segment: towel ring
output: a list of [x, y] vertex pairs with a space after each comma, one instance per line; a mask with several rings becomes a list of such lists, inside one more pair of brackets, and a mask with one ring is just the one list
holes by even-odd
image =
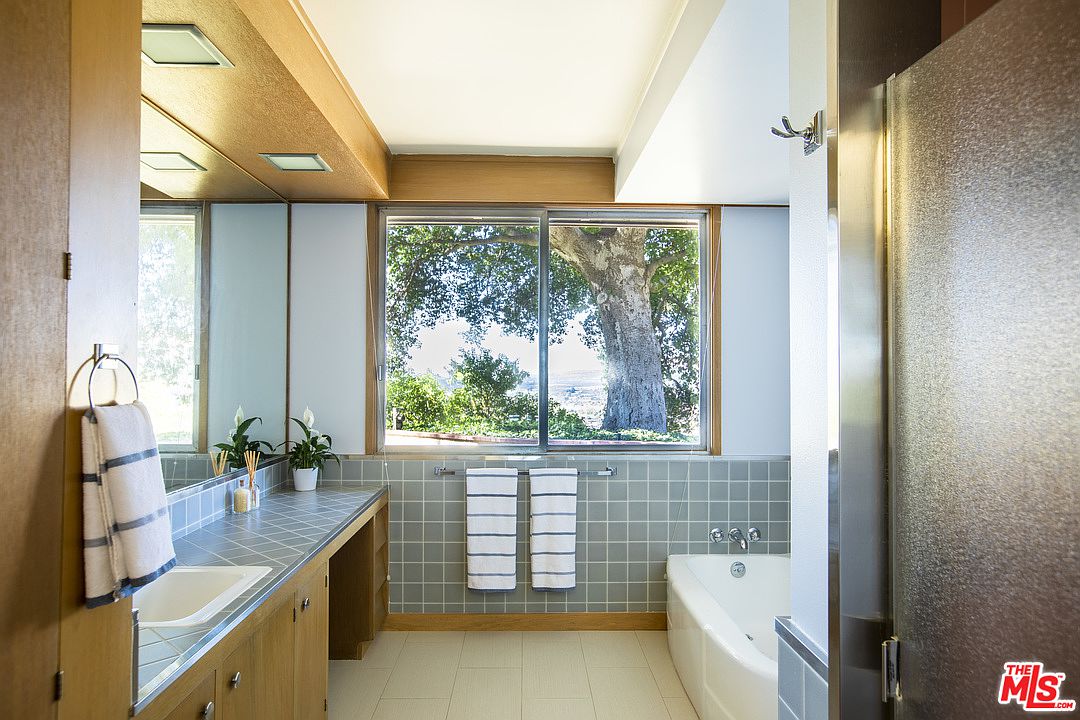
[[94, 374], [99, 367], [107, 360], [115, 360], [121, 363], [128, 371], [131, 377], [135, 391], [135, 400], [138, 401], [139, 397], [139, 392], [137, 380], [132, 368], [123, 358], [115, 354], [103, 353], [96, 360], [91, 370], [88, 382], [88, 399], [90, 408], [92, 411], [95, 407], [92, 395], [93, 379]]

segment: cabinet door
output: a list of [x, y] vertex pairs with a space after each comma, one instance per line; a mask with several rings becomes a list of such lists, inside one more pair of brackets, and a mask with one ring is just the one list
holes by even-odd
[[263, 622], [256, 629], [253, 637], [254, 653], [254, 672], [255, 716], [260, 720], [290, 720], [294, 705], [295, 669], [295, 647], [294, 606], [291, 598], [284, 602]]
[[216, 713], [216, 671], [210, 670], [194, 689], [166, 716], [163, 720], [215, 720], [221, 717]]
[[329, 618], [328, 566], [324, 565], [297, 591], [296, 600], [298, 610], [296, 628], [296, 720], [323, 720], [326, 716], [326, 707], [328, 676], [328, 640]]
[[226, 658], [219, 670], [218, 681], [219, 714], [217, 720], [253, 720], [257, 717], [255, 705], [254, 638], [248, 638]]

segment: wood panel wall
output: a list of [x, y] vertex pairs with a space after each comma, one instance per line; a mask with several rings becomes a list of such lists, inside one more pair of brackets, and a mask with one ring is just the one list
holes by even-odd
[[67, 248], [69, 55], [70, 11], [69, 0], [42, 0], [34, 3], [3, 3], [0, 7], [0, 54], [4, 69], [0, 113], [4, 166], [0, 176], [0, 217], [3, 229], [0, 244], [0, 408], [0, 434], [7, 447], [8, 463], [0, 478], [0, 493], [4, 503], [4, 522], [0, 524], [0, 718], [54, 718], [53, 682], [57, 664], [62, 472], [66, 291], [61, 262]]
[[971, 22], [997, 2], [997, 0], [941, 0], [941, 38], [943, 42], [960, 30], [967, 24]]
[[395, 201], [482, 203], [558, 203], [603, 204], [614, 202], [615, 168], [613, 159], [605, 157], [555, 157], [456, 155], [397, 155], [391, 161], [390, 198]]
[[[82, 567], [81, 474], [79, 419], [87, 406], [87, 385], [94, 342], [119, 343], [122, 355], [135, 367], [139, 196], [140, 47], [141, 11], [140, 0], [70, 0], [72, 15], [71, 63], [69, 244], [73, 265], [67, 316], [67, 376], [69, 389], [64, 460], [64, 509], [60, 655], [66, 685], [58, 716], [81, 720], [126, 718], [131, 704], [131, 600], [91, 610], [85, 609]], [[118, 395], [124, 401], [132, 399], [130, 379], [106, 371], [95, 376], [94, 401], [109, 402]]]

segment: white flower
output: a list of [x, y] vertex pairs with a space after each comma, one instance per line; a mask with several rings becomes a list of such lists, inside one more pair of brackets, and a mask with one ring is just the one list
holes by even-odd
[[244, 421], [245, 417], [242, 405], [238, 405], [238, 407], [234, 419], [234, 427], [237, 427]]
[[309, 407], [305, 407], [305, 410], [303, 414], [303, 422], [310, 430], [313, 426], [315, 421], [315, 417], [313, 413]]

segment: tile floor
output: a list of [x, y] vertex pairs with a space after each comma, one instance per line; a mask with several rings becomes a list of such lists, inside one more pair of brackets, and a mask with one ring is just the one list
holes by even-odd
[[363, 661], [330, 661], [329, 720], [698, 720], [671, 662], [665, 631], [616, 632], [380, 632]]

